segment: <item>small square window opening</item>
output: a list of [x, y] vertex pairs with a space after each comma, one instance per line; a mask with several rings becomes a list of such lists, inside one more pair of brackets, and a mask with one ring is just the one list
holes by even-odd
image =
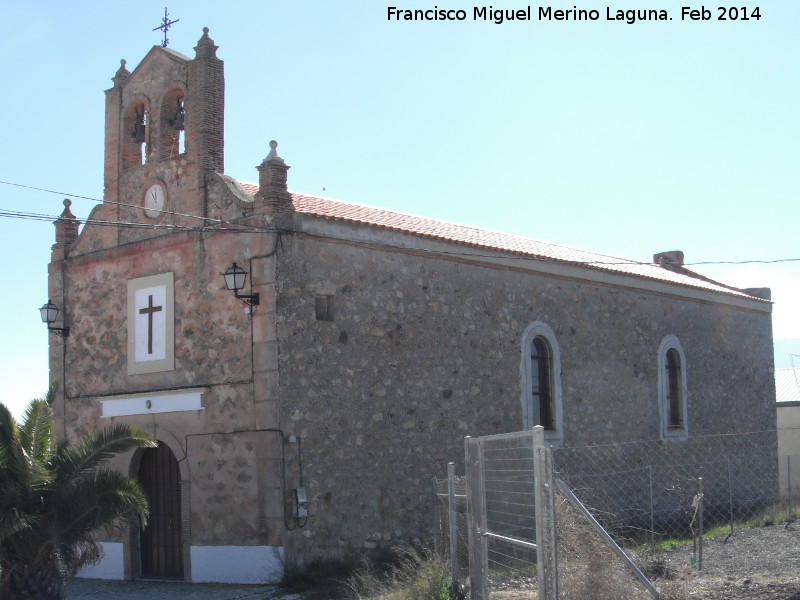
[[315, 305], [316, 319], [321, 321], [334, 322], [334, 296], [318, 296], [316, 298]]

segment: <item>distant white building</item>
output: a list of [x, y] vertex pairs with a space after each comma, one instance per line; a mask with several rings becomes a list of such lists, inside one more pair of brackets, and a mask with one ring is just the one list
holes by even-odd
[[786, 495], [791, 486], [793, 494], [800, 493], [800, 367], [784, 368], [775, 370], [775, 377], [777, 408], [778, 450], [780, 465], [780, 487], [782, 495]]

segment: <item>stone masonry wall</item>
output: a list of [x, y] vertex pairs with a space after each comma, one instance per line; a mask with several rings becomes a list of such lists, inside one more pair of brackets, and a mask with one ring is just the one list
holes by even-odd
[[[287, 455], [287, 487], [304, 482], [310, 500], [308, 521], [287, 534], [287, 562], [299, 567], [318, 560], [347, 559], [363, 552], [380, 552], [403, 540], [431, 540], [433, 516], [432, 478], [445, 476], [447, 461], [456, 460], [458, 472], [463, 472], [463, 437], [518, 431], [523, 427], [520, 393], [521, 340], [526, 327], [538, 319], [555, 331], [561, 351], [565, 446], [659, 438], [657, 371], [659, 343], [669, 333], [679, 337], [687, 359], [689, 436], [738, 431], [774, 429], [770, 314], [636, 290], [472, 264], [465, 261], [323, 241], [319, 238], [284, 238], [276, 275], [281, 412], [284, 429], [301, 437], [302, 473], [295, 453]], [[332, 296], [333, 320], [317, 320], [316, 306]], [[769, 441], [754, 452], [774, 452], [774, 441]]]
[[[253, 361], [253, 327], [274, 310], [271, 296], [265, 295], [259, 313], [251, 319], [245, 306], [226, 289], [221, 274], [235, 259], [246, 265], [247, 257], [263, 251], [263, 236], [179, 233], [79, 256], [63, 261], [64, 303], [72, 332], [65, 342], [64, 369], [52, 372], [51, 377], [59, 381], [64, 392], [63, 409], [69, 438], [120, 421], [141, 427], [169, 445], [178, 460], [189, 497], [190, 523], [186, 541], [192, 545], [282, 545], [283, 524], [279, 475], [282, 438], [274, 426], [258, 418], [261, 394], [255, 394], [254, 379], [258, 370]], [[127, 363], [127, 280], [167, 272], [174, 272], [175, 340], [175, 367], [172, 371], [129, 375]], [[202, 390], [202, 410], [101, 418], [101, 399], [127, 398], [136, 393], [163, 395], [188, 389]], [[124, 472], [130, 472], [128, 456], [116, 465]]]

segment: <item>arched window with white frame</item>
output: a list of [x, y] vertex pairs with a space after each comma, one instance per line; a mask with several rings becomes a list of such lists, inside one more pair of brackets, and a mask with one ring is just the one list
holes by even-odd
[[674, 335], [668, 335], [661, 342], [658, 352], [658, 393], [660, 428], [661, 439], [686, 439], [688, 435], [688, 419], [686, 365], [685, 353], [678, 338]]
[[560, 351], [556, 337], [552, 329], [545, 323], [536, 320], [527, 327], [522, 338], [520, 374], [521, 374], [521, 399], [523, 419], [523, 427], [526, 431], [536, 425], [542, 425], [545, 430], [545, 439], [555, 443], [563, 440], [563, 420]]

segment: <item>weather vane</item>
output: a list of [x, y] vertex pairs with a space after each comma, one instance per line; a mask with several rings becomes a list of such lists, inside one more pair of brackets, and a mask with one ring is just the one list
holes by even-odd
[[167, 37], [167, 33], [171, 25], [180, 21], [178, 20], [180, 19], [172, 20], [169, 19], [167, 7], [165, 8], [164, 16], [161, 25], [153, 29], [152, 31], [160, 30], [164, 32], [164, 39], [161, 46], [167, 48], [169, 41]]

